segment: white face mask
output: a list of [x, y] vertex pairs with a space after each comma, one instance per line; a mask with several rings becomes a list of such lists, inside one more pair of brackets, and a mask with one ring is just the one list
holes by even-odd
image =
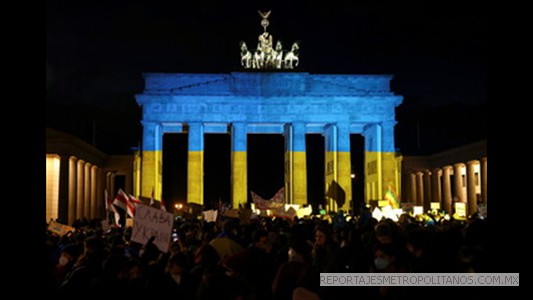
[[181, 282], [181, 275], [177, 274], [171, 274], [172, 279], [179, 285]]
[[375, 258], [374, 263], [376, 267], [377, 270], [383, 270], [388, 267], [390, 263], [387, 259], [379, 257], [377, 258]]
[[68, 258], [62, 255], [61, 257], [60, 255], [59, 261], [59, 265], [62, 266], [66, 266], [68, 264], [69, 260]]
[[295, 255], [296, 257], [296, 252], [291, 248], [289, 248], [288, 253], [288, 258], [290, 259], [294, 257]]

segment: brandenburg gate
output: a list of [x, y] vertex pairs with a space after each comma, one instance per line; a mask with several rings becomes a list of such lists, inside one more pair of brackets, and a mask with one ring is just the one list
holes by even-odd
[[288, 204], [307, 204], [306, 134], [323, 134], [325, 142], [324, 180], [328, 211], [349, 210], [352, 200], [350, 142], [350, 134], [362, 134], [365, 140], [365, 200], [384, 200], [387, 194], [400, 192], [400, 160], [396, 157], [394, 142], [395, 108], [402, 103], [402, 97], [393, 93], [390, 89], [391, 75], [322, 75], [296, 71], [299, 61], [297, 43], [293, 43], [291, 51], [284, 51], [280, 41], [275, 42], [267, 30], [269, 13], [260, 13], [264, 31], [258, 38], [257, 48], [252, 55], [245, 42], [241, 42], [241, 64], [245, 71], [226, 74], [144, 73], [145, 87], [144, 92], [135, 96], [138, 104], [142, 109], [143, 138], [140, 160], [136, 162], [135, 178], [137, 189], [135, 193], [145, 197], [162, 198], [162, 142], [164, 133], [188, 133], [187, 202], [203, 205], [204, 134], [209, 133], [231, 134], [231, 195], [233, 208], [247, 204], [249, 192], [247, 185], [247, 134], [282, 134], [285, 139], [285, 199]]
[[[352, 197], [351, 181], [350, 134], [362, 134], [365, 139], [365, 200], [383, 200], [387, 189], [399, 189], [399, 164], [395, 155], [394, 137], [395, 109], [402, 101], [402, 97], [394, 94], [390, 89], [391, 75], [321, 75], [293, 72], [235, 72], [228, 74], [174, 74], [152, 73], [143, 74], [145, 82], [144, 93], [136, 95], [137, 102], [142, 108], [143, 137], [140, 170], [140, 195], [150, 197], [153, 189], [155, 199], [161, 199], [162, 187], [162, 138], [165, 133], [188, 133], [188, 160], [187, 201], [203, 205], [203, 157], [205, 133], [222, 133], [231, 134], [231, 195], [233, 207], [246, 204], [249, 192], [247, 186], [247, 134], [282, 134], [285, 138], [285, 188], [287, 203], [307, 204], [306, 151], [305, 134], [318, 133], [325, 137], [325, 180], [326, 192], [334, 180], [346, 194], [346, 200], [341, 208], [348, 211]], [[329, 210], [340, 209], [331, 201]]]

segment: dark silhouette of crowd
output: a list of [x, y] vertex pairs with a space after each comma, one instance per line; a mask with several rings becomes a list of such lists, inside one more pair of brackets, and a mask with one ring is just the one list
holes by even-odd
[[175, 236], [167, 252], [160, 251], [151, 238], [145, 245], [130, 241], [132, 229], [116, 227], [103, 231], [98, 220], [77, 220], [72, 226], [77, 229], [60, 237], [47, 230], [46, 249], [48, 280], [54, 291], [60, 294], [106, 293], [111, 292], [123, 295], [144, 293], [174, 295], [178, 299], [271, 299], [280, 300], [303, 299], [340, 299], [350, 295], [367, 299], [407, 299], [409, 287], [333, 287], [319, 286], [320, 273], [413, 272], [425, 273], [466, 272], [492, 272], [487, 258], [488, 236], [487, 220], [474, 217], [465, 221], [443, 220], [427, 224], [404, 214], [398, 223], [386, 218], [380, 221], [368, 216], [355, 216], [348, 220], [338, 214], [328, 221], [317, 217], [291, 220], [258, 217], [242, 225], [239, 219], [229, 218], [209, 223], [193, 218], [176, 218], [174, 224]]

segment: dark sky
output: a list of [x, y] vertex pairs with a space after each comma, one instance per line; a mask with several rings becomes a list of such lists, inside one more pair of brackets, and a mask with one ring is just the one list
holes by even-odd
[[141, 135], [140, 113], [133, 96], [143, 90], [142, 72], [172, 72], [227, 73], [239, 70], [239, 40], [254, 45], [262, 29], [257, 10], [272, 10], [268, 30], [276, 40], [283, 40], [285, 49], [291, 41], [301, 41], [300, 62], [302, 71], [323, 74], [347, 73], [354, 74], [394, 74], [392, 89], [404, 97], [404, 104], [397, 109], [396, 146], [405, 154], [430, 153], [485, 138], [487, 59], [487, 12], [485, 7], [460, 1], [312, 1], [264, 1], [255, 0], [92, 1], [55, 1], [47, 0], [46, 47], [47, 125], [79, 136], [108, 153], [126, 153], [139, 144]]

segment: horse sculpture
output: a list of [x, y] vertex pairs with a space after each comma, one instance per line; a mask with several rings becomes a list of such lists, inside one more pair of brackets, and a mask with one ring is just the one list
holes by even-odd
[[251, 52], [247, 49], [247, 46], [245, 42], [243, 41], [240, 42], [241, 56], [241, 65], [246, 69], [248, 69], [252, 67], [252, 56]]
[[292, 69], [297, 66], [298, 66], [299, 62], [299, 56], [298, 58], [299, 52], [299, 47], [297, 42], [294, 42], [292, 46], [290, 51], [285, 55], [284, 62], [284, 68], [287, 69]]
[[280, 41], [277, 41], [275, 49], [273, 50], [272, 57], [272, 67], [276, 69], [280, 69], [282, 68], [283, 56], [283, 50], [282, 45]]
[[264, 66], [265, 55], [264, 52], [261, 51], [261, 48], [259, 44], [258, 44], [257, 48], [253, 55], [252, 66], [252, 68], [257, 69], [262, 69]]
[[[241, 40], [240, 45], [241, 65], [246, 69], [293, 69], [299, 65], [299, 46], [297, 42], [293, 43], [290, 51], [285, 54], [281, 42], [277, 40], [275, 48], [271, 48], [271, 35], [269, 39], [263, 39], [268, 42], [259, 42], [255, 51], [249, 51], [245, 42]], [[262, 34], [260, 37], [265, 38]]]

